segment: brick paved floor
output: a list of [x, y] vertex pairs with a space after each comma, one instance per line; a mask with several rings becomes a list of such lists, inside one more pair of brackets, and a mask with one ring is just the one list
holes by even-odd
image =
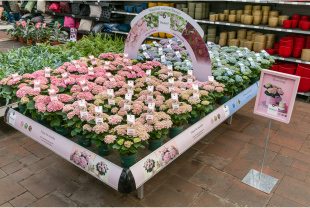
[[285, 124], [278, 122], [273, 122], [263, 172], [280, 180], [269, 195], [241, 183], [244, 176], [252, 169], [260, 170], [260, 166], [267, 129], [268, 119], [253, 114], [254, 98], [234, 115], [232, 126], [223, 123], [145, 184], [145, 199], [138, 200], [136, 191], [128, 195], [123, 195], [56, 155], [52, 152], [31, 139], [15, 130], [0, 120], [0, 205], [5, 206], [310, 206], [310, 135], [310, 104], [296, 101], [290, 124]]

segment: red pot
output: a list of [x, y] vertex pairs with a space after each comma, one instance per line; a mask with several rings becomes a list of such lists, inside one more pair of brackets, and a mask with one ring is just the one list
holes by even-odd
[[306, 37], [304, 36], [297, 36], [293, 38], [295, 39], [294, 40], [295, 44], [298, 43], [305, 43], [306, 39]]
[[270, 70], [275, 71], [279, 71], [279, 65], [275, 64], [274, 63], [272, 67], [270, 67]]
[[281, 38], [280, 41], [280, 46], [293, 47], [294, 43], [294, 38], [290, 37], [283, 37], [285, 38]]
[[304, 20], [300, 20], [298, 24], [298, 28], [302, 29], [302, 24], [306, 21]]
[[292, 49], [292, 47], [280, 46], [279, 51], [279, 53], [280, 57], [287, 58], [291, 55], [293, 47]]
[[310, 42], [306, 42], [305, 49], [310, 49]]
[[288, 64], [281, 64], [279, 67], [279, 72], [290, 74], [293, 74], [291, 75], [295, 74], [296, 66]]
[[305, 42], [301, 43], [296, 43], [294, 44], [294, 48], [304, 48], [305, 44]]
[[291, 20], [291, 28], [296, 28], [299, 22], [299, 20]]
[[275, 53], [275, 49], [265, 49], [265, 50], [268, 54], [273, 55]]
[[301, 20], [309, 21], [309, 16], [305, 15], [301, 16], [301, 17], [300, 21]]
[[25, 43], [25, 39], [24, 38], [20, 38], [20, 42], [23, 43]]
[[304, 48], [294, 48], [292, 54], [293, 57], [296, 58], [300, 58], [301, 57], [302, 49]]
[[12, 37], [14, 41], [18, 41], [18, 36], [14, 36]]
[[308, 92], [310, 89], [310, 78], [302, 77], [300, 77], [300, 80], [298, 88], [298, 92]]
[[298, 64], [295, 75], [299, 76], [304, 77], [310, 78], [310, 65], [304, 64]]
[[59, 42], [58, 41], [54, 41], [54, 45], [59, 45]]
[[28, 45], [32, 45], [33, 44], [32, 40], [28, 40], [27, 43]]
[[302, 24], [302, 28], [300, 29], [305, 30], [309, 30], [310, 24], [310, 22], [305, 22], [305, 20]]
[[302, 15], [292, 15], [292, 20], [300, 20], [301, 16]]
[[283, 23], [283, 28], [285, 29], [289, 29], [291, 26], [291, 21], [289, 20], [284, 20]]

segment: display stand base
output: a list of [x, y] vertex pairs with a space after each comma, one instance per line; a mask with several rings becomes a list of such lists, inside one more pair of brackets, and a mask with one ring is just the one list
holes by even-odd
[[252, 187], [268, 194], [269, 194], [276, 184], [278, 180], [279, 179], [274, 178], [263, 173], [261, 173], [261, 180], [260, 177], [260, 172], [253, 169], [251, 169], [249, 173], [243, 178], [242, 182]]

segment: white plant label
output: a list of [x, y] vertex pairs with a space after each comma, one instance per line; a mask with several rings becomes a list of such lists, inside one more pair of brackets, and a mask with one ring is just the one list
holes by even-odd
[[256, 53], [255, 55], [258, 62], [261, 62], [261, 58], [259, 53]]
[[172, 72], [173, 70], [173, 66], [172, 65], [168, 65], [168, 67], [167, 67], [169, 72]]
[[165, 55], [161, 55], [161, 62], [166, 62], [166, 60]]
[[168, 72], [168, 77], [172, 77], [173, 75], [173, 73], [172, 72]]
[[210, 81], [214, 81], [214, 76], [208, 76], [208, 80]]
[[175, 52], [175, 53], [178, 58], [181, 58], [182, 56], [180, 52], [178, 51]]
[[169, 45], [168, 43], [167, 48], [172, 50], [172, 48], [170, 44]]
[[229, 111], [229, 107], [226, 105], [224, 105], [224, 106], [223, 110], [224, 108], [225, 118], [227, 118], [229, 116], [230, 112]]
[[245, 72], [245, 67], [243, 63], [239, 62], [238, 63], [241, 69], [241, 72]]
[[84, 91], [90, 90], [89, 89], [85, 80], [83, 80], [81, 81], [80, 82], [83, 92]]
[[158, 49], [158, 54], [161, 55], [163, 55], [163, 49], [161, 48]]
[[171, 98], [174, 100], [178, 100], [178, 94], [176, 93], [171, 93]]
[[261, 50], [261, 53], [263, 53], [263, 55], [267, 58], [270, 56], [265, 50]]
[[150, 58], [148, 54], [146, 53], [148, 52], [143, 52], [143, 54], [145, 57], [145, 58], [149, 59]]
[[103, 123], [102, 110], [102, 106], [95, 106], [95, 120], [96, 124], [100, 124]]
[[222, 66], [221, 62], [219, 58], [216, 58], [218, 65], [220, 68]]
[[56, 93], [54, 89], [48, 89], [51, 101], [58, 101], [58, 99]]
[[160, 31], [164, 31], [169, 32], [170, 30], [171, 20], [170, 22], [170, 17], [165, 14], [163, 16], [159, 16], [158, 26]]
[[94, 75], [94, 71], [93, 67], [88, 67], [88, 74], [90, 75]]
[[147, 48], [145, 44], [141, 45], [141, 46], [143, 50], [143, 51], [147, 50]]
[[238, 50], [236, 51], [239, 57], [243, 57], [243, 53], [242, 55], [241, 51]]
[[154, 86], [148, 86], [148, 91], [153, 92], [154, 90]]
[[50, 73], [51, 69], [50, 67], [45, 67], [45, 77], [50, 77]]
[[153, 41], [153, 44], [158, 47], [160, 45], [155, 41]]
[[173, 43], [172, 39], [169, 39], [168, 41], [171, 45]]
[[34, 83], [34, 91], [40, 92], [41, 91], [40, 86], [40, 80], [35, 80]]

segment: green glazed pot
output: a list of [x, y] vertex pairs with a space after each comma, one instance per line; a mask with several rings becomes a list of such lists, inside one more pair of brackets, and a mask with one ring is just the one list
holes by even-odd
[[241, 88], [244, 90], [247, 89], [247, 88], [249, 84], [249, 83], [248, 81], [245, 85], [246, 86]]
[[121, 159], [121, 163], [124, 168], [128, 168], [134, 165], [136, 162], [137, 153], [136, 153], [132, 155], [124, 155], [120, 154]]
[[55, 131], [59, 134], [63, 136], [67, 135], [69, 131], [69, 128], [67, 128], [60, 126], [55, 126]]
[[179, 127], [177, 127], [175, 128], [171, 127], [169, 130], [170, 136], [170, 138], [174, 138], [175, 137], [181, 133], [182, 133], [183, 129], [183, 126]]
[[99, 155], [103, 156], [107, 156], [111, 154], [111, 149], [109, 149], [107, 145], [103, 142], [102, 141], [99, 147], [98, 145], [98, 151]]
[[194, 124], [199, 121], [200, 117], [200, 115], [195, 116], [197, 117], [192, 117], [188, 119], [188, 123], [190, 124]]
[[43, 124], [41, 125], [45, 125], [48, 124], [48, 120], [44, 119], [42, 119], [40, 115], [37, 115], [37, 119], [38, 123]]
[[233, 95], [234, 97], [239, 94], [242, 90], [241, 88], [237, 88], [239, 89], [236, 91], [234, 91]]
[[230, 100], [230, 96], [223, 96], [219, 98], [218, 101], [219, 104], [222, 105], [229, 101]]
[[154, 151], [160, 147], [161, 145], [162, 147], [163, 139], [163, 138], [158, 140], [154, 140], [152, 139], [148, 140], [149, 144], [149, 150]]
[[83, 147], [87, 147], [91, 146], [91, 140], [90, 138], [86, 138], [85, 136], [80, 135], [76, 135], [76, 136], [78, 140], [78, 144], [82, 146]]
[[18, 106], [20, 113], [25, 115], [26, 116], [31, 116], [30, 112], [28, 110], [25, 114], [26, 109], [27, 109], [26, 105], [18, 105]]
[[0, 106], [5, 106], [6, 104], [6, 99], [4, 98], [2, 99], [0, 99]]
[[251, 78], [250, 81], [250, 85], [254, 84], [255, 83], [259, 80], [259, 77], [255, 77], [257, 78]]

